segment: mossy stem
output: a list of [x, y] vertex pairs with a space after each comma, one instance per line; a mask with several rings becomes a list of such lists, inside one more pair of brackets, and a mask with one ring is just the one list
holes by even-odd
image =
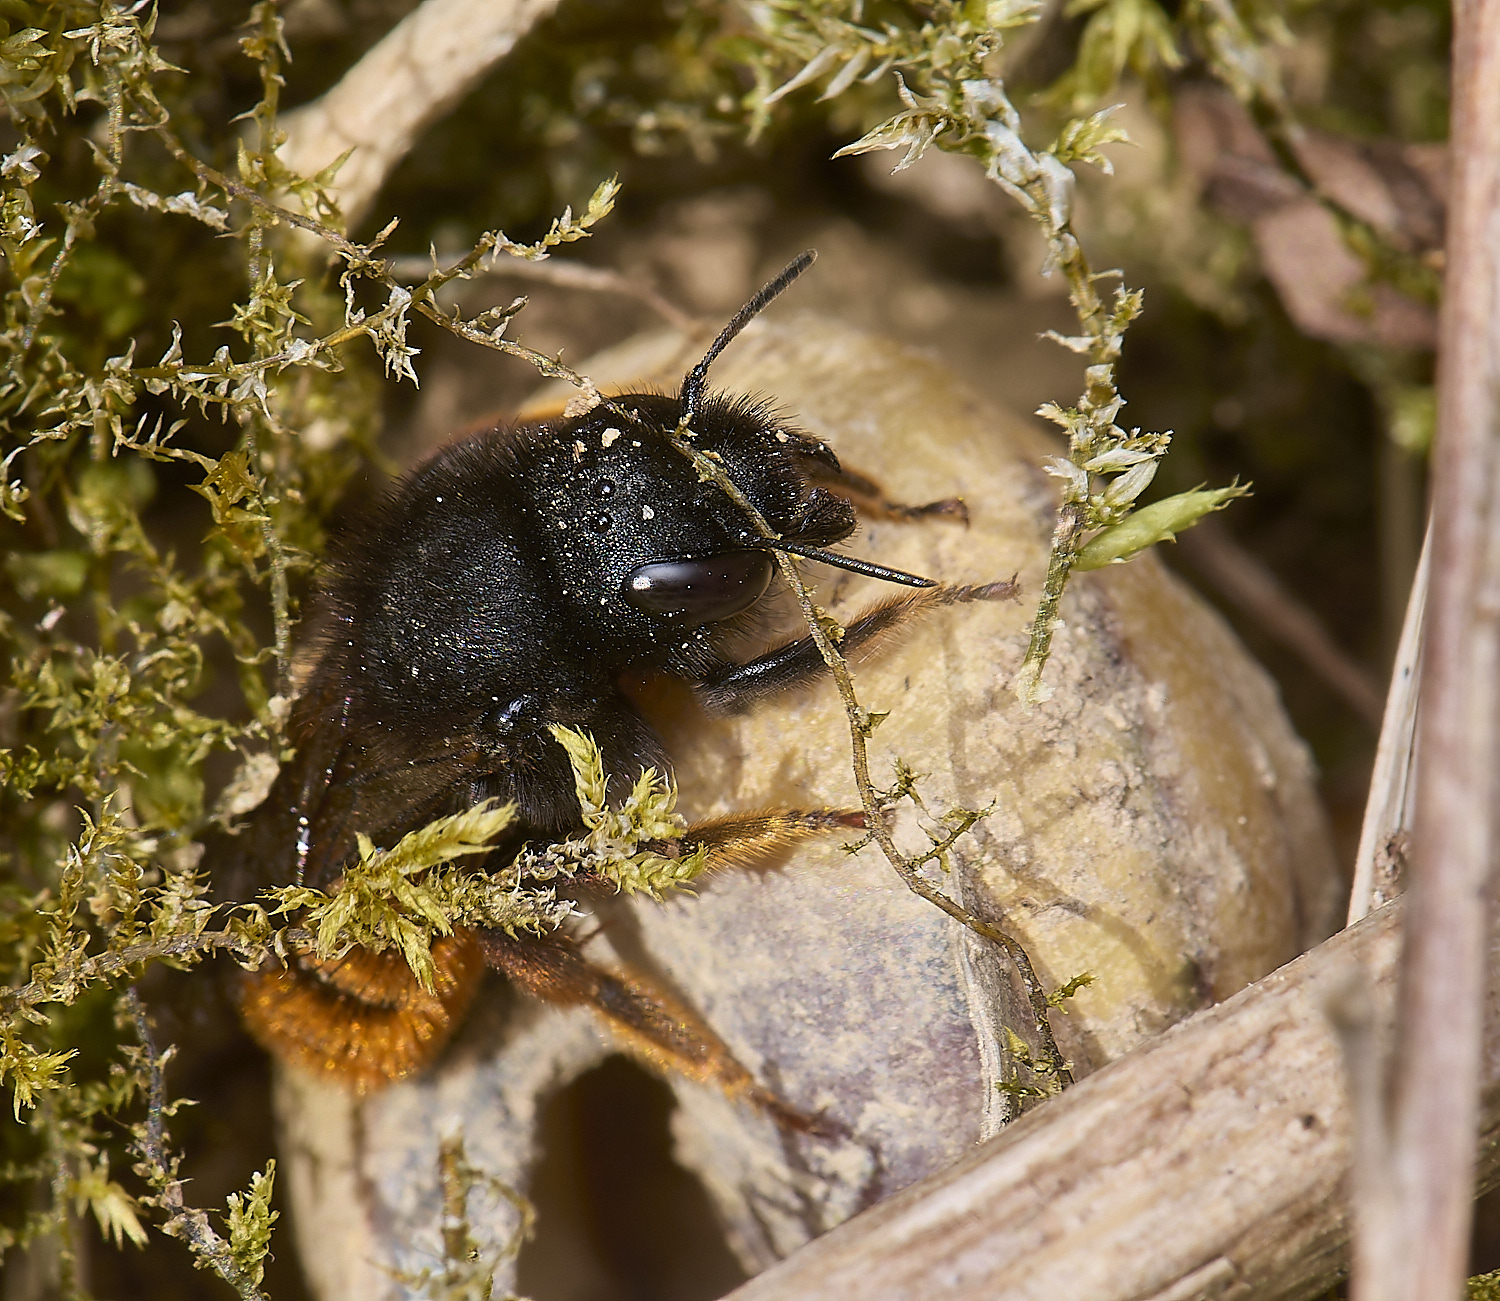
[[58, 1295], [68, 1301], [80, 1301], [88, 1295], [82, 1286], [78, 1222], [72, 1206], [74, 1190], [77, 1178], [73, 1165], [76, 1155], [68, 1150], [63, 1137], [65, 1121], [58, 1114], [57, 1100], [49, 1093], [42, 1098], [43, 1116], [42, 1131], [45, 1135], [52, 1171], [51, 1185], [52, 1205], [56, 1212], [55, 1228], [57, 1283]]
[[80, 229], [92, 222], [94, 216], [113, 196], [118, 186], [118, 176], [123, 164], [124, 142], [124, 111], [123, 80], [114, 62], [105, 62], [108, 105], [106, 121], [108, 166], [94, 192], [76, 205], [61, 205], [68, 216], [62, 243], [35, 298], [31, 304], [12, 365], [18, 368], [28, 357], [42, 322], [49, 311], [62, 273], [70, 260]]
[[[979, 936], [1000, 946], [1017, 968], [1025, 988], [1042, 1055], [1064, 1089], [1073, 1083], [1072, 1074], [1051, 1030], [1046, 993], [1023, 946], [999, 928], [964, 908], [921, 874], [920, 867], [925, 858], [909, 858], [897, 848], [870, 776], [868, 750], [869, 715], [858, 700], [850, 668], [822, 623], [824, 619], [792, 558], [780, 551], [771, 552], [785, 581], [795, 594], [810, 633], [837, 686], [850, 727], [852, 768], [868, 831], [907, 888]], [[680, 436], [670, 437], [677, 450], [691, 460], [700, 473], [726, 493], [762, 536], [773, 540], [779, 536], [718, 463]]]
[[[325, 224], [276, 204], [249, 186], [242, 185], [190, 154], [172, 132], [160, 127], [155, 131], [173, 157], [205, 182], [331, 244], [352, 265], [368, 268], [371, 278], [385, 286], [404, 289], [371, 246], [357, 244]], [[410, 290], [410, 305], [428, 320], [468, 341], [526, 360], [546, 377], [565, 380], [586, 391], [592, 391], [588, 381], [559, 360], [504, 338], [473, 328], [461, 320], [450, 317], [435, 305], [434, 293], [452, 280], [462, 277], [496, 249], [483, 242], [448, 268], [436, 271]], [[371, 331], [398, 308], [392, 304], [355, 325], [350, 325], [312, 344], [315, 352], [324, 352]], [[224, 377], [235, 377], [292, 359], [281, 354], [232, 368]], [[131, 373], [142, 379], [173, 379], [176, 373], [168, 368], [138, 368]]]
[[1060, 507], [1053, 535], [1052, 548], [1043, 589], [1033, 621], [1028, 647], [1018, 678], [1033, 670], [1039, 686], [1041, 668], [1047, 661], [1059, 606], [1086, 526], [1084, 511], [1078, 503], [1067, 502]]
[[164, 1119], [167, 1105], [162, 1054], [157, 1050], [144, 1007], [133, 986], [125, 991], [123, 1000], [134, 1026], [146, 1065], [147, 1079], [147, 1117], [133, 1145], [145, 1169], [136, 1169], [157, 1191], [156, 1204], [170, 1216], [162, 1228], [168, 1235], [182, 1238], [200, 1263], [212, 1269], [246, 1301], [268, 1301], [264, 1292], [247, 1276], [234, 1257], [230, 1246], [212, 1227], [205, 1211], [187, 1206], [182, 1194], [183, 1181], [177, 1174], [178, 1161], [167, 1153]]
[[[1041, 682], [1060, 606], [1083, 535], [1088, 526], [1086, 511], [1082, 503], [1066, 501], [1059, 507], [1041, 600], [1033, 620], [1029, 645], [1015, 679], [1015, 692], [1027, 707], [1044, 699]], [[1092, 341], [1091, 362], [1095, 365], [1115, 363], [1120, 353], [1120, 332], [1110, 330], [1107, 309], [1095, 289], [1096, 277], [1070, 224], [1047, 229], [1053, 257], [1068, 286], [1069, 298], [1081, 326]], [[1046, 228], [1050, 209], [1039, 183], [1031, 195], [1033, 216]], [[1075, 438], [1069, 452], [1076, 465], [1087, 459]]]
[[[146, 963], [163, 959], [176, 959], [227, 951], [246, 961], [274, 953], [273, 939], [251, 940], [233, 930], [198, 932], [145, 941], [106, 953], [59, 965], [49, 977], [34, 979], [26, 984], [0, 990], [0, 1015], [11, 1015], [20, 1010], [54, 1002], [70, 1003], [69, 989], [126, 975]], [[287, 928], [276, 935], [290, 949], [310, 951], [316, 945], [315, 935], [301, 928]]]

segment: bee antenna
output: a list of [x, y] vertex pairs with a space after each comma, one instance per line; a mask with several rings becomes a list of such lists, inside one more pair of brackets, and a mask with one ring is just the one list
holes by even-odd
[[684, 423], [690, 423], [696, 412], [704, 391], [707, 371], [712, 363], [746, 326], [811, 266], [817, 257], [816, 250], [807, 250], [798, 256], [749, 300], [725, 327], [704, 356], [689, 372], [682, 384], [679, 397], [681, 403]]
[[879, 565], [871, 562], [822, 549], [778, 539], [758, 539], [756, 545], [768, 550], [783, 552], [877, 579], [917, 588], [928, 588], [940, 586], [935, 580]]

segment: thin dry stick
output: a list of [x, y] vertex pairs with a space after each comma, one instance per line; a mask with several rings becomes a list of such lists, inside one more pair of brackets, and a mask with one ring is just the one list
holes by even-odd
[[1238, 545], [1216, 520], [1204, 520], [1179, 537], [1179, 545], [1190, 562], [1235, 605], [1252, 617], [1260, 628], [1294, 652], [1374, 730], [1381, 728], [1384, 706], [1380, 690], [1373, 675], [1336, 645], [1316, 613], [1286, 589], [1260, 562]]
[[310, 177], [353, 150], [329, 189], [352, 227], [372, 201], [392, 168], [407, 154], [425, 130], [459, 102], [523, 35], [555, 9], [557, 0], [426, 0], [397, 24], [321, 98], [284, 116], [280, 122], [288, 137], [279, 154], [290, 170]]
[[[693, 329], [697, 323], [693, 317], [673, 304], [652, 288], [617, 271], [564, 261], [529, 262], [522, 259], [496, 259], [491, 265], [475, 272], [475, 278], [482, 276], [523, 279], [562, 288], [583, 290], [634, 298], [650, 307], [670, 325], [685, 332]], [[423, 281], [433, 270], [429, 257], [397, 257], [391, 261], [392, 274], [399, 280]]]
[[[1361, 1181], [1353, 1295], [1357, 1301], [1453, 1301], [1462, 1294], [1471, 1209], [1486, 956], [1486, 898], [1500, 812], [1500, 717], [1496, 717], [1500, 682], [1500, 0], [1461, 0], [1455, 5], [1452, 199], [1439, 353], [1438, 428], [1433, 481], [1433, 575], [1423, 673], [1415, 849], [1403, 951], [1399, 1018], [1391, 1071], [1390, 1162], [1382, 1177]], [[1371, 1183], [1391, 1186], [1389, 1203]]]
[[[1397, 883], [1390, 878], [1391, 859], [1412, 827], [1416, 756], [1415, 739], [1424, 618], [1431, 573], [1431, 532], [1430, 525], [1412, 586], [1395, 659], [1354, 868], [1347, 924], [1352, 925], [1388, 900]], [[1376, 867], [1382, 860], [1388, 865], [1384, 872]]]

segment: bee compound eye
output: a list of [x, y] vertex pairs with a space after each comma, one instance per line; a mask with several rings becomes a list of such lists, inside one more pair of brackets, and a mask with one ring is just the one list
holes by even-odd
[[700, 558], [683, 558], [652, 562], [639, 566], [626, 577], [623, 591], [624, 599], [635, 608], [649, 614], [663, 616], [683, 616], [697, 624], [724, 620], [746, 609], [763, 595], [772, 579], [773, 561], [765, 551], [737, 550]]

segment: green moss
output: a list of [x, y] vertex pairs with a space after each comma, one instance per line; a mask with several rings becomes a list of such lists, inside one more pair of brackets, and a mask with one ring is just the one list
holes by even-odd
[[[1350, 0], [1288, 15], [1260, 0], [1160, 7], [1145, 0], [1077, 4], [1048, 30], [1053, 72], [1002, 86], [994, 69], [1041, 9], [1028, 1], [803, 0], [758, 6], [567, 4], [523, 41], [504, 70], [404, 165], [387, 190], [407, 219], [392, 239], [413, 250], [458, 242], [466, 254], [414, 291], [385, 275], [379, 243], [350, 244], [319, 179], [285, 176], [272, 152], [283, 77], [303, 96], [327, 84], [377, 33], [352, 23], [288, 72], [275, 5], [247, 7], [242, 25], [161, 42], [152, 12], [85, 0], [0, 0], [0, 91], [10, 114], [0, 206], [0, 546], [4, 551], [0, 630], [10, 674], [0, 692], [0, 958], [0, 1067], [18, 1120], [5, 1134], [4, 1245], [58, 1232], [59, 1287], [81, 1292], [77, 1234], [88, 1220], [116, 1243], [165, 1230], [243, 1295], [258, 1296], [275, 1214], [269, 1164], [216, 1220], [184, 1202], [167, 1124], [176, 1108], [142, 1007], [126, 987], [152, 964], [190, 965], [217, 951], [253, 964], [274, 945], [397, 947], [429, 979], [432, 938], [465, 923], [547, 930], [567, 913], [543, 879], [583, 872], [653, 895], [692, 881], [704, 856], [670, 854], [682, 830], [671, 783], [648, 773], [612, 806], [592, 742], [559, 730], [573, 764], [586, 835], [492, 874], [463, 866], [505, 827], [506, 810], [482, 806], [379, 850], [366, 842], [341, 892], [301, 891], [214, 911], [187, 850], [212, 821], [213, 764], [281, 754], [296, 617], [348, 481], [370, 463], [387, 388], [418, 376], [410, 326], [435, 289], [497, 251], [533, 256], [586, 235], [615, 202], [614, 174], [643, 174], [653, 157], [688, 158], [707, 177], [745, 142], [839, 129], [852, 151], [948, 149], [972, 159], [1038, 223], [1072, 292], [1080, 332], [1059, 338], [1091, 366], [1079, 400], [1047, 409], [1071, 442], [1055, 469], [1072, 495], [1023, 690], [1040, 686], [1049, 622], [1071, 567], [1136, 550], [1154, 507], [1131, 513], [1167, 438], [1118, 426], [1117, 355], [1143, 301], [1124, 285], [1105, 295], [1072, 226], [1072, 165], [1105, 166], [1118, 133], [1097, 102], [1127, 73], [1170, 93], [1175, 67], [1220, 78], [1264, 115], [1304, 110], [1276, 81], [1274, 47], [1285, 22], [1351, 57], [1331, 61], [1332, 95], [1306, 115], [1331, 125], [1425, 141], [1443, 134], [1446, 9], [1436, 2]], [[289, 247], [280, 199], [316, 214], [337, 257], [332, 272]], [[1427, 292], [1432, 279], [1354, 226], [1347, 229], [1377, 279]], [[567, 368], [501, 337], [502, 313], [442, 325], [564, 376]], [[1431, 389], [1417, 381], [1389, 397], [1409, 446], [1424, 446]], [[1030, 1075], [1015, 1088], [1052, 1089], [1066, 1067], [1022, 1047]], [[956, 809], [932, 833], [934, 859], [981, 815]], [[450, 1150], [444, 1177], [455, 1189], [481, 1176]], [[857, 747], [882, 718], [850, 704]], [[593, 192], [581, 218], [554, 215]]]

